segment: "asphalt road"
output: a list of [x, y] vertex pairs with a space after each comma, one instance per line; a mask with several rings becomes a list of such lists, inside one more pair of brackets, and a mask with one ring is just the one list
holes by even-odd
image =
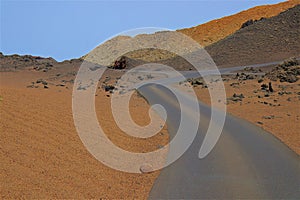
[[[175, 162], [162, 170], [161, 174], [157, 179], [149, 195], [149, 199], [237, 199], [245, 198], [250, 199], [300, 199], [300, 159], [298, 155], [269, 133], [256, 126], [227, 114], [224, 127], [221, 136], [213, 150], [203, 159], [198, 158], [199, 150], [203, 141], [210, 119], [210, 108], [199, 102], [200, 114], [200, 122], [198, 132], [195, 139], [187, 151]], [[173, 94], [165, 88], [155, 85], [149, 85], [138, 89], [151, 104], [161, 104], [166, 110], [168, 115], [167, 122], [169, 131], [171, 138], [174, 137], [178, 127], [182, 113], [192, 121], [193, 119], [189, 117], [190, 109], [180, 109], [177, 101]], [[286, 129], [288, 132], [288, 127], [281, 127]], [[186, 130], [187, 135], [190, 130]]]

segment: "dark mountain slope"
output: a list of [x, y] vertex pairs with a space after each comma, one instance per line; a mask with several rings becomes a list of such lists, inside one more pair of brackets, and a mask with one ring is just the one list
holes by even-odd
[[231, 66], [246, 65], [259, 63], [263, 63], [280, 60], [293, 56], [298, 57], [300, 56], [300, 5], [298, 5], [285, 11], [274, 17], [258, 21], [255, 23], [239, 30], [233, 34], [205, 48], [212, 57], [218, 66], [226, 67]]

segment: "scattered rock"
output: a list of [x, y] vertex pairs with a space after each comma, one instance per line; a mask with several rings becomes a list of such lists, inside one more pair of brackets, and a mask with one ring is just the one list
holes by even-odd
[[128, 66], [127, 65], [126, 57], [122, 56], [120, 59], [116, 60], [112, 66], [110, 67], [113, 69], [120, 69], [118, 70], [123, 69], [124, 69]]
[[140, 171], [143, 173], [149, 173], [153, 171], [153, 169], [152, 165], [148, 164], [145, 164], [140, 167]]
[[257, 73], [262, 72], [262, 70], [257, 68], [251, 67], [245, 67], [244, 70], [245, 71], [253, 73]]
[[147, 74], [146, 78], [147, 76], [147, 79], [153, 79], [154, 78], [151, 74]]
[[77, 89], [78, 90], [86, 90], [86, 87], [85, 87], [81, 85], [79, 85]]
[[264, 80], [262, 79], [258, 79], [258, 83], [262, 83]]
[[104, 89], [106, 92], [111, 91], [113, 91], [115, 88], [115, 86], [111, 85], [106, 85], [105, 84]]
[[271, 116], [264, 116], [261, 118], [266, 119], [274, 119], [276, 117], [273, 115], [269, 115]]
[[268, 85], [264, 84], [261, 85], [261, 90], [266, 91], [268, 90]]
[[287, 75], [283, 75], [279, 76], [280, 78], [280, 82], [286, 82], [293, 83], [297, 81], [299, 79], [293, 74], [289, 74]]
[[296, 77], [300, 75], [300, 68], [299, 61], [295, 58], [291, 58], [284, 61], [284, 62], [278, 65], [274, 68], [273, 68], [271, 72], [267, 73], [266, 75], [270, 80], [275, 81], [279, 79], [281, 83], [282, 82], [286, 82], [293, 83], [297, 81], [300, 78]]
[[239, 95], [238, 95], [234, 93], [233, 96], [233, 97], [244, 98], [244, 95], [242, 93]]
[[254, 79], [254, 76], [250, 74], [241, 73], [238, 77], [237, 75], [237, 79], [240, 80], [250, 80]]
[[252, 19], [248, 20], [242, 24], [241, 29], [242, 29], [251, 25], [253, 25], [253, 24], [263, 20], [265, 20], [265, 19], [263, 16], [262, 18], [258, 20], [254, 20]]
[[243, 94], [239, 94], [239, 95], [235, 93], [234, 93], [232, 97], [226, 99], [228, 100], [236, 102], [238, 101], [242, 101], [243, 99], [244, 98], [245, 98]]
[[195, 86], [200, 85], [204, 86], [205, 85], [202, 79], [201, 78], [193, 79], [192, 78], [187, 80], [192, 86], [197, 87]]
[[53, 64], [52, 64], [48, 62], [41, 64], [39, 64], [33, 67], [34, 70], [39, 71], [47, 72], [53, 68]]
[[270, 93], [274, 92], [272, 85], [271, 81], [270, 83], [269, 81], [269, 92], [272, 92]]
[[230, 86], [235, 87], [239, 86], [239, 83], [237, 82], [233, 82], [235, 83], [231, 83]]

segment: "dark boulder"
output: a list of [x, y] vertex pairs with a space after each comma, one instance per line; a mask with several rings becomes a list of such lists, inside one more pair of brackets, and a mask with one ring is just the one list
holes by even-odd
[[112, 91], [116, 88], [112, 85], [106, 85], [105, 84], [104, 89], [106, 92], [111, 91]]
[[110, 67], [113, 69], [120, 69], [118, 70], [124, 69], [128, 66], [127, 65], [126, 57], [122, 56], [120, 59], [116, 60], [112, 66]]

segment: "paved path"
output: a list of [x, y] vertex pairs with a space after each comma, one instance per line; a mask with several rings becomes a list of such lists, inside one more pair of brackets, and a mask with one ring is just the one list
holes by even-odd
[[[227, 114], [224, 128], [220, 138], [216, 145], [210, 154], [203, 159], [198, 159], [198, 154], [208, 126], [210, 117], [210, 108], [199, 102], [201, 113], [199, 128], [196, 138], [184, 155], [171, 165], [163, 169], [160, 175], [156, 181], [150, 193], [149, 199], [235, 199], [239, 198], [262, 199], [300, 199], [300, 157], [292, 151], [272, 135], [258, 127], [240, 119]], [[168, 113], [168, 117], [167, 121], [170, 135], [173, 137], [177, 130], [180, 118], [180, 112], [191, 112], [190, 110], [180, 110], [175, 97], [167, 90], [158, 86], [153, 85], [141, 87], [140, 91], [147, 99], [151, 105], [158, 103], [164, 106]], [[288, 127], [281, 127], [286, 129], [288, 132]], [[186, 113], [186, 117], [190, 116]]]

